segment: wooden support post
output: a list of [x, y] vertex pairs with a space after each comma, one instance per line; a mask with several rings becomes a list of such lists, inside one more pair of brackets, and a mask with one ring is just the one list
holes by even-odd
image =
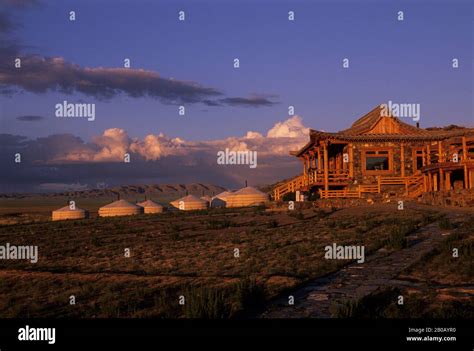
[[329, 174], [328, 173], [329, 169], [328, 168], [328, 154], [327, 145], [325, 142], [323, 145], [324, 169], [324, 188], [326, 192], [329, 188], [328, 179]]
[[445, 180], [446, 178], [445, 185], [445, 190], [449, 191], [451, 188], [451, 182], [450, 178], [451, 174], [451, 171], [447, 171], [445, 174]]
[[466, 138], [464, 135], [462, 138], [462, 145], [463, 155], [462, 160], [465, 161], [468, 159], [467, 154], [468, 154], [467, 147]]
[[378, 187], [378, 193], [381, 193], [381, 176], [379, 176], [377, 177]]
[[469, 189], [470, 187], [469, 182], [470, 184], [469, 177], [467, 166], [467, 162], [468, 158], [467, 152], [468, 154], [467, 147], [466, 138], [464, 135], [462, 138], [462, 143], [463, 153], [462, 160], [464, 164], [464, 187], [465, 189]]
[[443, 149], [441, 141], [438, 141], [438, 163], [442, 163], [444, 162], [443, 155]]
[[433, 191], [438, 191], [438, 174], [436, 173], [434, 173], [432, 177], [433, 181]]
[[401, 172], [401, 176], [404, 177], [405, 177], [405, 160], [404, 149], [404, 145], [405, 144], [401, 143], [400, 148], [400, 156]]
[[353, 144], [349, 144], [349, 177], [352, 178], [354, 177], [354, 157]]
[[307, 172], [306, 157], [303, 157], [303, 183], [305, 183], [305, 180], [307, 176]]
[[440, 191], [444, 190], [445, 181], [444, 178], [444, 172], [443, 168], [440, 167], [439, 172], [439, 189]]
[[427, 156], [426, 160], [426, 162], [427, 160], [426, 165], [430, 165], [431, 161], [430, 156], [430, 145], [427, 145], [426, 148], [426, 158]]
[[318, 171], [321, 171], [323, 169], [321, 161], [321, 151], [319, 146], [318, 149], [317, 153], [318, 161]]
[[307, 157], [307, 170], [306, 185], [309, 185], [310, 183], [311, 169], [311, 157], [310, 153]]
[[339, 154], [338, 155], [338, 160], [340, 173], [344, 173], [344, 164], [343, 160], [344, 156], [343, 157], [343, 152]]
[[428, 177], [425, 175], [423, 175], [423, 182], [424, 192], [428, 192]]
[[469, 189], [470, 188], [469, 185], [469, 178], [467, 164], [464, 164], [464, 187], [465, 189]]

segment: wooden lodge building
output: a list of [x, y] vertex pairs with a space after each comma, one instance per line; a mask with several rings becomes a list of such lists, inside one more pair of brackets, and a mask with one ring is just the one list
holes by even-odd
[[450, 190], [454, 188], [474, 189], [474, 129], [461, 127], [424, 129], [408, 124], [394, 116], [384, 116], [382, 105], [377, 107], [353, 123], [351, 127], [336, 133], [330, 133], [311, 129], [309, 142], [299, 150], [289, 153], [299, 158], [303, 164], [303, 173], [287, 182], [277, 184], [273, 190], [273, 199], [278, 200], [288, 193], [298, 191], [309, 192], [319, 192], [321, 198], [363, 197], [365, 193], [383, 193], [387, 191], [396, 191], [401, 195], [412, 198], [418, 197], [424, 192]]

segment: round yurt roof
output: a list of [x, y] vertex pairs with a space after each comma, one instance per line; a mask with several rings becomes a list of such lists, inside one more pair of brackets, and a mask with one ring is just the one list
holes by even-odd
[[222, 192], [213, 197], [210, 202], [211, 207], [225, 207], [227, 200], [227, 199], [229, 195], [234, 194], [230, 191], [225, 191], [223, 192]]
[[210, 196], [206, 195], [203, 196], [199, 199], [201, 199], [205, 201], [210, 202], [212, 200]]
[[247, 186], [231, 194], [232, 195], [262, 195], [266, 197], [267, 195], [259, 190], [250, 186]]
[[182, 201], [182, 202], [189, 203], [202, 203], [204, 204], [208, 202], [193, 195], [188, 195], [186, 196], [181, 198], [174, 201], [172, 202], [174, 203], [178, 203]]
[[110, 216], [123, 216], [140, 214], [144, 212], [144, 208], [140, 206], [131, 203], [125, 200], [121, 199], [99, 208], [99, 216], [105, 217]]
[[164, 206], [155, 202], [151, 200], [146, 200], [137, 204], [138, 206], [143, 207], [144, 211], [145, 214], [156, 213], [160, 213], [165, 211]]
[[144, 201], [136, 204], [139, 206], [144, 207], [164, 208], [163, 207], [162, 205], [155, 202], [151, 200], [146, 200]]
[[183, 210], [187, 210], [206, 209], [208, 206], [208, 201], [199, 198], [193, 195], [188, 195], [186, 196], [171, 202], [171, 205], [177, 208], [180, 208], [180, 203], [184, 205], [184, 208], [181, 208]]
[[65, 206], [59, 209], [52, 211], [55, 212], [85, 212], [87, 211], [76, 206], [74, 209], [70, 209], [72, 208], [68, 205]]
[[122, 199], [120, 199], [102, 207], [100, 208], [103, 209], [111, 209], [126, 208], [133, 209], [138, 207], [138, 206], [127, 201]]
[[226, 205], [228, 207], [238, 207], [259, 205], [268, 201], [268, 195], [252, 187], [248, 186], [237, 191], [227, 196]]
[[57, 220], [72, 219], [83, 219], [88, 217], [88, 211], [80, 208], [76, 207], [73, 209], [68, 205], [59, 209], [52, 211], [52, 217], [53, 221]]
[[225, 201], [228, 196], [233, 194], [233, 192], [231, 191], [226, 191], [222, 192], [214, 196], [213, 199], [221, 199]]

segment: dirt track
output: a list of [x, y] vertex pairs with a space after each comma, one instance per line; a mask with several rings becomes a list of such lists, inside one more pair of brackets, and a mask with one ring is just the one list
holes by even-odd
[[[259, 317], [266, 318], [331, 318], [330, 308], [332, 304], [339, 300], [357, 300], [374, 292], [380, 288], [391, 286], [401, 286], [407, 283], [396, 279], [403, 270], [416, 262], [424, 255], [434, 249], [445, 236], [450, 234], [450, 231], [440, 229], [436, 222], [428, 224], [408, 236], [409, 244], [407, 248], [390, 253], [382, 249], [367, 258], [363, 264], [356, 263], [350, 264], [337, 272], [325, 277], [317, 279], [305, 286], [274, 301], [270, 308]], [[446, 213], [452, 222], [458, 222], [464, 214], [467, 210], [441, 209], [440, 212]], [[474, 284], [464, 288], [474, 296]], [[287, 301], [290, 295], [294, 297], [294, 305], [290, 306]], [[413, 204], [413, 208], [421, 206]], [[472, 213], [472, 208], [467, 211]]]

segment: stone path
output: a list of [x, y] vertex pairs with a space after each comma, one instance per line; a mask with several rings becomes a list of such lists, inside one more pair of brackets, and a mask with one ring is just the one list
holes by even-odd
[[[302, 288], [276, 300], [267, 311], [260, 315], [261, 318], [303, 318], [307, 317], [318, 318], [331, 318], [330, 307], [334, 301], [342, 299], [359, 299], [382, 287], [394, 285], [394, 281], [401, 271], [417, 261], [425, 254], [432, 250], [448, 233], [439, 229], [438, 223], [434, 222], [423, 227], [408, 236], [410, 246], [404, 249], [390, 253], [383, 249], [366, 258], [363, 264], [353, 263], [334, 273], [323, 278], [319, 278]], [[294, 296], [294, 306], [288, 306], [288, 295]], [[450, 220], [455, 220], [453, 216]]]

